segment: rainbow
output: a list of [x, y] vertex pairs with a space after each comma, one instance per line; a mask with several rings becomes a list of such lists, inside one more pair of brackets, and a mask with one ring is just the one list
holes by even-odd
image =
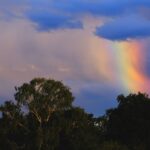
[[90, 73], [90, 77], [93, 77], [94, 80], [99, 81], [107, 87], [112, 88], [120, 94], [121, 93], [126, 94], [130, 93], [145, 92], [149, 94], [150, 94], [150, 80], [147, 74], [147, 64], [145, 59], [148, 53], [148, 49], [144, 46], [146, 45], [144, 40], [139, 40], [115, 41], [111, 41], [93, 36], [92, 37], [88, 42], [90, 41], [90, 43], [87, 47], [89, 51], [86, 51], [86, 58], [88, 55], [88, 62], [85, 64], [89, 66], [90, 69], [92, 66], [92, 72], [89, 68]]
[[110, 47], [112, 50], [115, 65], [113, 65], [117, 68], [115, 68], [116, 72], [115, 71], [116, 80], [120, 80], [117, 82], [119, 82], [126, 92], [137, 92], [139, 91], [144, 92], [148, 92], [148, 86], [149, 80], [145, 72], [145, 64], [144, 59], [146, 54], [146, 50], [142, 47], [142, 44], [134, 41], [135, 42], [131, 42], [117, 42], [111, 43]]

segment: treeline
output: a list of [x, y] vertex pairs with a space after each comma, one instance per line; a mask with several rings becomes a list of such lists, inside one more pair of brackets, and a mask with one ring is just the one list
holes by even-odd
[[16, 91], [15, 96], [14, 94], [15, 101], [7, 101], [0, 106], [1, 117], [0, 118], [0, 150], [150, 150], [150, 98], [145, 94], [141, 93], [135, 94], [131, 94], [126, 97], [120, 94], [117, 99], [118, 103], [117, 107], [106, 111], [105, 115], [99, 117], [95, 117], [91, 114], [86, 113], [83, 109], [72, 105], [74, 98], [68, 87], [61, 82], [50, 79], [40, 78], [35, 78], [29, 83], [25, 83], [19, 87], [15, 87]]

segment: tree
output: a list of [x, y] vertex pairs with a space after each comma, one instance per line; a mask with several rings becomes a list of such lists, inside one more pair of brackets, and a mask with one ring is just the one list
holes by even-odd
[[99, 150], [129, 150], [127, 147], [121, 144], [116, 141], [105, 141], [105, 142], [101, 144], [101, 149]]
[[2, 112], [2, 117], [0, 119], [0, 142], [1, 148], [2, 150], [4, 149], [15, 150], [24, 148], [25, 142], [24, 143], [26, 136], [27, 131], [28, 133], [28, 129], [25, 124], [25, 120], [22, 113], [21, 112], [20, 108], [11, 101], [6, 101], [3, 106], [2, 104], [0, 107], [0, 111]]
[[61, 126], [62, 126], [62, 131], [61, 129], [60, 135], [59, 150], [99, 150], [98, 131], [97, 125], [96, 127], [95, 124], [95, 120], [93, 117], [93, 115], [85, 113], [85, 112], [83, 109], [76, 107], [73, 108], [65, 112], [62, 118], [63, 118], [62, 122], [63, 122]]
[[52, 113], [59, 110], [63, 110], [68, 109], [72, 107], [72, 103], [74, 98], [68, 87], [63, 85], [62, 82], [53, 80], [52, 79], [36, 78], [28, 83], [24, 83], [22, 86], [14, 88], [16, 89], [15, 100], [17, 101], [17, 105], [23, 106], [26, 107], [26, 111], [27, 110], [34, 115], [39, 123], [41, 124], [45, 122], [48, 122], [50, 117], [51, 117]]
[[29, 83], [25, 83], [21, 86], [16, 88], [15, 98], [16, 102], [9, 101], [0, 107], [0, 111], [2, 112], [2, 116], [0, 119], [0, 139], [1, 149], [4, 150], [8, 148], [11, 150], [71, 150], [94, 150], [92, 149], [99, 150], [98, 137], [98, 128], [95, 124], [95, 120], [92, 115], [88, 114], [81, 108], [72, 106], [72, 103], [74, 99], [70, 90], [67, 86], [64, 86], [62, 82], [49, 79], [39, 78], [35, 78]]
[[150, 99], [147, 94], [137, 93], [139, 94], [129, 94], [128, 96], [120, 95], [117, 99], [119, 105], [115, 108], [107, 110], [106, 115], [96, 118], [94, 118], [92, 114], [88, 114], [82, 109], [72, 105], [74, 98], [68, 87], [61, 82], [50, 79], [39, 78], [35, 78], [28, 83], [24, 83], [21, 87], [16, 87], [15, 101], [7, 101], [0, 106], [1, 117], [0, 118], [0, 140], [1, 150], [9, 149], [10, 150], [84, 150], [128, 150], [126, 149], [135, 150], [150, 150], [149, 140], [150, 142]]
[[[21, 147], [25, 149], [35, 149], [39, 150], [43, 149], [43, 145], [47, 143], [48, 136], [52, 136], [53, 135], [48, 135], [50, 128], [46, 126], [48, 126], [51, 119], [52, 114], [56, 112], [62, 112], [66, 110], [68, 110], [72, 108], [72, 103], [74, 99], [71, 92], [70, 93], [70, 89], [61, 82], [50, 79], [40, 78], [36, 78], [32, 80], [31, 79], [30, 83], [24, 83], [22, 86], [14, 88], [16, 89], [15, 98], [16, 102], [8, 101], [3, 105], [1, 105], [0, 110], [2, 113], [2, 117], [0, 120], [0, 128], [1, 132], [0, 137], [4, 138], [5, 144], [9, 143], [10, 147], [16, 147], [13, 149], [21, 149]], [[30, 148], [33, 143], [35, 144], [34, 148]], [[27, 139], [31, 136], [32, 140]], [[32, 141], [32, 143], [30, 146], [30, 141]]]
[[150, 99], [147, 94], [137, 93], [139, 94], [131, 94], [126, 97], [122, 95], [118, 96], [118, 107], [113, 109], [109, 109], [107, 112], [106, 116], [108, 120], [107, 125], [107, 137], [110, 139], [114, 139], [118, 141], [127, 145], [133, 149], [135, 148], [133, 147], [137, 147], [139, 148], [142, 144], [143, 149], [147, 150], [150, 149], [150, 143], [149, 145], [150, 137]]

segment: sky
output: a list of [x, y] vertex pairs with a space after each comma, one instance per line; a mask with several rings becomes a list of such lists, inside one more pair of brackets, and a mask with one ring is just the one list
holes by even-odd
[[14, 87], [19, 86], [24, 82], [28, 82], [35, 77], [43, 77], [50, 78], [62, 81], [66, 85], [70, 87], [72, 92], [75, 97], [74, 105], [82, 107], [88, 112], [97, 115], [104, 114], [106, 109], [117, 106], [116, 97], [121, 94], [126, 95], [130, 93], [143, 92], [150, 94], [150, 21], [150, 0], [56, 0], [1, 0], [0, 3], [0, 82], [0, 99], [1, 103], [9, 99], [13, 99]]

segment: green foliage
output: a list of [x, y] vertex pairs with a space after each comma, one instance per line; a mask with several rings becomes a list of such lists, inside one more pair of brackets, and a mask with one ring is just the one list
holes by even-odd
[[45, 121], [47, 122], [54, 111], [69, 109], [70, 108], [74, 98], [73, 97], [68, 87], [64, 86], [60, 81], [56, 81], [51, 79], [38, 78], [34, 78], [30, 83], [25, 83], [20, 87], [16, 87], [15, 90], [16, 88], [15, 100], [16, 100], [18, 105], [23, 106], [27, 107], [26, 108], [29, 112], [34, 114], [34, 115], [40, 124], [41, 123]]
[[98, 131], [94, 124], [94, 121], [92, 116], [84, 112], [84, 110], [79, 108], [74, 108], [70, 110], [69, 110], [64, 113], [63, 123], [62, 125], [63, 129], [60, 133], [60, 143], [59, 149], [72, 150], [97, 150], [98, 148]]
[[[10, 101], [6, 101], [4, 105], [1, 105], [0, 110], [2, 113], [2, 118], [0, 120], [0, 141], [1, 149], [7, 149], [14, 150], [23, 148], [25, 143], [24, 142], [24, 141], [26, 137], [26, 133], [28, 130], [26, 126], [25, 125], [25, 119], [22, 114], [20, 108], [12, 102]], [[23, 136], [20, 136], [21, 135]]]
[[101, 150], [129, 150], [127, 147], [123, 145], [118, 143], [119, 142], [113, 141], [109, 141], [102, 143], [101, 148]]
[[88, 114], [82, 109], [78, 107], [74, 107], [72, 104], [74, 98], [69, 88], [62, 83], [62, 82], [49, 79], [39, 78], [35, 78], [29, 83], [25, 83], [21, 86], [16, 88], [15, 101], [7, 101], [2, 105], [0, 107], [1, 116], [0, 121], [0, 150], [74, 150], [150, 150], [150, 100], [148, 95], [140, 93], [136, 94], [131, 94], [127, 96], [120, 95], [117, 99], [118, 103], [118, 107], [107, 110], [106, 115], [96, 118], [94, 118], [92, 114]]
[[92, 115], [87, 114], [84, 110], [77, 107], [73, 107], [72, 104], [74, 98], [68, 87], [64, 86], [62, 82], [49, 79], [39, 78], [35, 78], [29, 83], [24, 83], [21, 87], [16, 87], [15, 102], [9, 101], [0, 107], [0, 111], [2, 112], [2, 118], [0, 118], [0, 140], [1, 150], [9, 149], [10, 150], [64, 150], [79, 150], [83, 149], [90, 150], [97, 149], [98, 141], [97, 143], [98, 136], [97, 132], [97, 128], [94, 124], [94, 120]]
[[148, 96], [145, 94], [140, 93], [136, 94], [131, 94], [126, 97], [122, 96], [122, 95], [118, 97], [118, 103], [119, 103], [117, 108], [108, 110], [107, 113], [108, 122], [107, 123], [107, 133], [108, 138], [117, 140], [122, 142], [130, 147], [135, 147], [135, 145], [139, 144], [146, 145], [144, 146], [148, 148], [146, 149], [150, 149], [150, 143], [149, 145], [150, 139], [150, 100]]

